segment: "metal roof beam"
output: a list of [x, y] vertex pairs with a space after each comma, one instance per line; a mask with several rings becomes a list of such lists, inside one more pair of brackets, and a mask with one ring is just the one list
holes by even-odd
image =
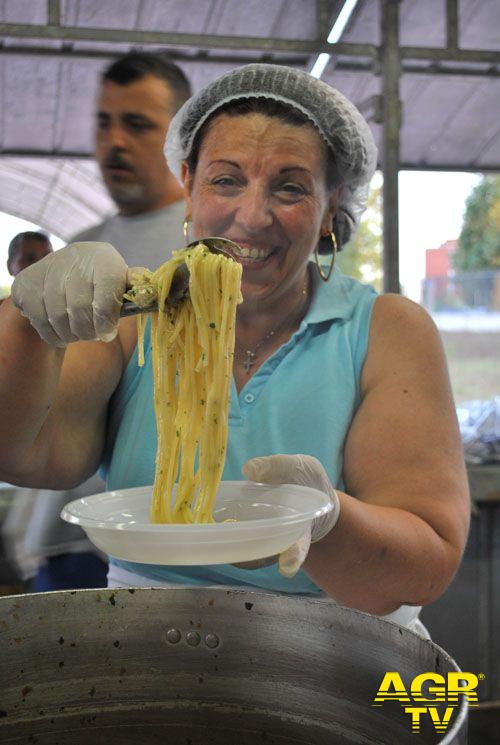
[[429, 61], [483, 63], [500, 64], [500, 51], [492, 50], [482, 50], [462, 49], [452, 50], [445, 48], [401, 46], [400, 51], [402, 59], [408, 59]]
[[[308, 62], [309, 56], [305, 54], [301, 55], [273, 57], [269, 54], [263, 54], [259, 57], [233, 54], [227, 55], [203, 51], [192, 53], [175, 50], [169, 50], [169, 55], [172, 60], [194, 63], [201, 62], [208, 64], [215, 63], [247, 64], [258, 61], [263, 62], [272, 62], [292, 66], [303, 66]], [[37, 46], [7, 45], [0, 40], [0, 55], [22, 56], [27, 57], [33, 56], [62, 57], [76, 59], [104, 59], [109, 60], [117, 56], [117, 51], [79, 49], [75, 49], [71, 41], [58, 48]], [[446, 62], [428, 62], [428, 66], [419, 65], [412, 61], [402, 61], [401, 66], [402, 74], [442, 75], [482, 77], [500, 77], [500, 61], [498, 66], [492, 65], [487, 69], [475, 69], [469, 65], [449, 67]], [[361, 58], [341, 58], [336, 60], [336, 70], [343, 71], [380, 74], [379, 66], [375, 61]]]
[[[209, 63], [227, 63], [242, 64], [258, 62], [267, 62], [293, 66], [302, 66], [308, 61], [308, 55], [296, 56], [283, 56], [275, 58], [268, 54], [263, 54], [259, 57], [233, 54], [226, 55], [201, 51], [193, 54], [176, 50], [168, 50], [169, 57], [173, 60], [193, 63], [198, 62]], [[31, 57], [29, 56], [61, 57], [75, 59], [103, 59], [110, 60], [117, 56], [116, 50], [111, 51], [103, 50], [80, 50], [73, 47], [72, 43], [68, 43], [59, 48], [49, 47], [40, 47], [16, 45], [5, 45], [0, 39], [0, 55]], [[371, 66], [365, 69], [371, 70]]]
[[464, 66], [450, 67], [443, 63], [433, 63], [426, 67], [409, 62], [403, 62], [401, 66], [402, 74], [421, 74], [431, 76], [444, 76], [477, 77], [483, 78], [496, 77], [500, 77], [500, 68], [493, 65], [486, 69], [480, 69]]
[[[277, 52], [289, 52], [309, 54], [317, 54], [324, 52], [334, 56], [378, 58], [379, 50], [375, 44], [343, 43], [329, 44], [325, 41], [254, 37], [193, 34], [136, 30], [62, 26], [0, 23], [0, 36], [15, 38], [33, 38], [65, 41], [88, 41], [152, 45], [201, 47], [209, 49], [245, 49], [270, 53]], [[401, 46], [400, 51], [401, 60], [409, 59], [429, 61], [500, 64], [500, 51], [494, 50], [460, 49], [436, 47]]]
[[0, 157], [15, 157], [38, 158], [78, 159], [85, 159], [90, 161], [94, 161], [94, 152], [47, 150], [33, 150], [20, 148], [18, 149], [0, 149]]
[[307, 54], [315, 54], [323, 52], [350, 56], [377, 57], [377, 47], [372, 44], [344, 43], [329, 44], [325, 41], [274, 38], [194, 34], [137, 30], [62, 26], [0, 23], [0, 35], [15, 38], [39, 38], [55, 40], [92, 41], [149, 45], [154, 44], [208, 48], [237, 49], [255, 50], [265, 52], [301, 52]]

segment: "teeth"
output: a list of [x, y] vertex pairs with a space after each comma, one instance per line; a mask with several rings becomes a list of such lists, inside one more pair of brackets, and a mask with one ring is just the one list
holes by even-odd
[[270, 255], [271, 251], [264, 249], [251, 248], [245, 247], [241, 247], [239, 250], [234, 252], [236, 255], [242, 258], [249, 258], [255, 260], [261, 260], [266, 258]]

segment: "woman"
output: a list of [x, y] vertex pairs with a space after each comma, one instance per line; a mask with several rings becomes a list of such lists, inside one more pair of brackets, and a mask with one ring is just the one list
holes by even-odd
[[[420, 307], [397, 295], [378, 296], [368, 287], [311, 263], [311, 256], [327, 244], [333, 257], [356, 227], [375, 165], [375, 149], [368, 127], [355, 108], [337, 92], [300, 71], [269, 65], [249, 65], [224, 75], [187, 102], [173, 120], [165, 148], [170, 168], [183, 179], [192, 238], [222, 234], [240, 244], [243, 302], [238, 311], [228, 453], [223, 479], [241, 479], [242, 466], [247, 477], [262, 481], [304, 484], [324, 489], [334, 503], [333, 518], [313, 529], [311, 550], [309, 534], [282, 558], [282, 571], [295, 577], [285, 579], [275, 565], [250, 570], [239, 567], [155, 567], [112, 560], [110, 578], [112, 585], [241, 584], [292, 593], [326, 594], [341, 604], [378, 614], [394, 613], [395, 620], [415, 626], [419, 606], [437, 598], [456, 572], [466, 539], [469, 509], [461, 446], [443, 353], [435, 326]], [[116, 337], [116, 324], [127, 271], [118, 254], [103, 244], [82, 244], [68, 248], [23, 274], [13, 290], [14, 302], [48, 344], [42, 341], [12, 304], [3, 309], [1, 332], [10, 352], [0, 384], [4, 399], [2, 470], [0, 476], [16, 483], [64, 489], [89, 476], [104, 459], [109, 489], [153, 482], [155, 439], [149, 359], [141, 371], [136, 367], [134, 321], [121, 323]]]

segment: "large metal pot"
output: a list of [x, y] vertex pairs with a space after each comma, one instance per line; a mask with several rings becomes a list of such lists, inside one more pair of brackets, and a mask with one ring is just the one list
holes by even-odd
[[167, 743], [173, 745], [280, 743], [391, 745], [431, 743], [466, 744], [467, 709], [464, 702], [456, 712], [446, 735], [437, 735], [429, 721], [424, 723], [420, 735], [412, 734], [410, 718], [395, 701], [374, 709], [372, 702], [386, 671], [399, 671], [406, 687], [418, 673], [436, 671], [444, 675], [458, 668], [448, 655], [434, 644], [394, 624], [325, 602], [239, 591], [194, 589], [81, 590], [17, 596], [0, 600], [0, 742], [50, 745]]

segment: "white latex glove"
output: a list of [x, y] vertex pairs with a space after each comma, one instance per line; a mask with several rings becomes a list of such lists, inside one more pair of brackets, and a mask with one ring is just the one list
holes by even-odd
[[307, 455], [288, 455], [280, 454], [271, 456], [253, 458], [245, 463], [242, 470], [246, 477], [255, 482], [275, 484], [282, 483], [297, 484], [311, 487], [324, 492], [328, 495], [332, 503], [332, 510], [322, 517], [313, 520], [311, 526], [296, 543], [280, 554], [279, 559], [279, 570], [282, 575], [291, 579], [298, 571], [306, 559], [311, 544], [320, 540], [336, 525], [339, 516], [340, 504], [338, 496], [320, 462], [314, 457]]
[[123, 293], [126, 287], [127, 266], [120, 254], [109, 243], [95, 242], [81, 242], [72, 244], [48, 255], [38, 262], [28, 267], [17, 275], [12, 286], [12, 300], [30, 322], [44, 341], [53, 346], [62, 347], [73, 341], [97, 339], [108, 342], [116, 338]]

